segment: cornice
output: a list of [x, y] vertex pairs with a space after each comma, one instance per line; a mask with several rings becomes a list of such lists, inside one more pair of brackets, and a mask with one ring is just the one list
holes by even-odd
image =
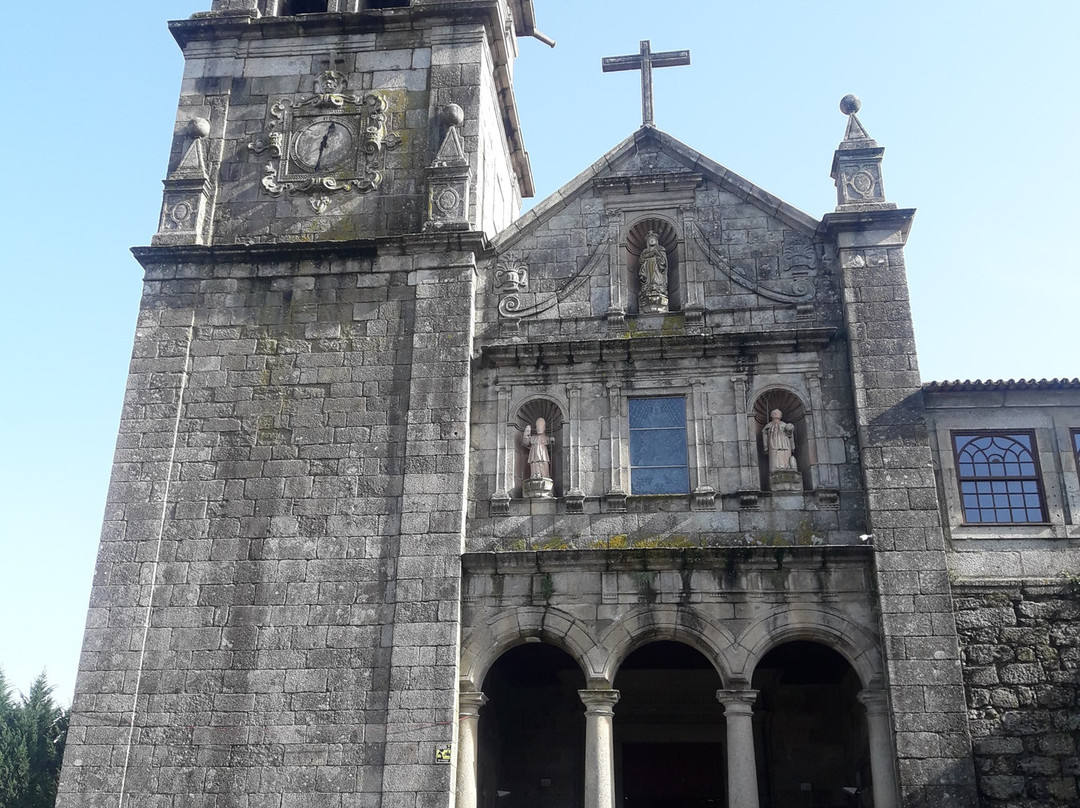
[[819, 350], [828, 346], [837, 336], [836, 328], [806, 328], [798, 329], [732, 333], [718, 332], [690, 335], [655, 335], [585, 339], [547, 340], [539, 342], [493, 343], [480, 347], [484, 363], [492, 367], [535, 367], [539, 365], [568, 365], [586, 362], [619, 363], [630, 361], [657, 361], [731, 356], [766, 351], [796, 352], [804, 350]]
[[143, 267], [167, 264], [230, 264], [280, 262], [327, 259], [374, 258], [380, 255], [409, 255], [448, 252], [471, 252], [478, 255], [487, 254], [491, 248], [485, 233], [477, 231], [446, 231], [448, 232], [412, 234], [386, 238], [315, 242], [278, 242], [265, 244], [199, 245], [168, 245], [132, 247], [131, 252]]

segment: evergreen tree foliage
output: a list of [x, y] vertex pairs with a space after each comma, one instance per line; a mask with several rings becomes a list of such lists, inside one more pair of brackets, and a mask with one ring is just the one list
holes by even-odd
[[43, 673], [34, 682], [29, 692], [17, 700], [13, 698], [10, 687], [0, 669], [0, 808], [53, 808], [55, 801], [70, 711], [59, 708], [52, 699], [52, 689]]

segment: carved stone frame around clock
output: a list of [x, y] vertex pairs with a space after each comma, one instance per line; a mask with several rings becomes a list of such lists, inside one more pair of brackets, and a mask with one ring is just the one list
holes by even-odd
[[[331, 194], [355, 192], [368, 193], [379, 188], [384, 178], [385, 152], [397, 148], [402, 142], [399, 134], [388, 131], [388, 103], [385, 94], [372, 91], [361, 95], [349, 93], [347, 76], [329, 69], [315, 78], [315, 95], [295, 100], [283, 97], [271, 105], [266, 132], [247, 147], [256, 155], [269, 154], [261, 185], [270, 197], [305, 195], [313, 212], [322, 213], [331, 205]], [[324, 152], [328, 159], [328, 165], [321, 165]], [[318, 153], [315, 161], [307, 150]]]

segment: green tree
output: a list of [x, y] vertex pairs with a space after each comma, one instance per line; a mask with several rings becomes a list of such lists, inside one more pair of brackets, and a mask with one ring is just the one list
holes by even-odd
[[0, 808], [53, 808], [55, 801], [70, 711], [57, 707], [52, 698], [52, 687], [48, 684], [44, 673], [35, 680], [29, 692], [18, 701], [12, 698], [11, 689], [0, 669]]

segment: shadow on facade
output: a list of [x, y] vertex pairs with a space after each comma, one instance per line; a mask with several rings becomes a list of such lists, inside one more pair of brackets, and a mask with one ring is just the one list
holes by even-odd
[[753, 675], [753, 688], [760, 693], [754, 712], [756, 753], [761, 808], [866, 808], [872, 805], [870, 755], [865, 713], [856, 696], [861, 688], [857, 673], [840, 654], [821, 644], [798, 640], [778, 646], [763, 657]]
[[581, 808], [583, 799], [585, 744], [585, 720], [578, 690], [585, 688], [585, 679], [579, 667], [569, 655], [554, 646], [540, 643], [528, 643], [509, 650], [498, 659], [484, 680], [483, 691], [490, 701], [484, 709], [479, 732], [479, 808], [542, 808], [553, 805]]

